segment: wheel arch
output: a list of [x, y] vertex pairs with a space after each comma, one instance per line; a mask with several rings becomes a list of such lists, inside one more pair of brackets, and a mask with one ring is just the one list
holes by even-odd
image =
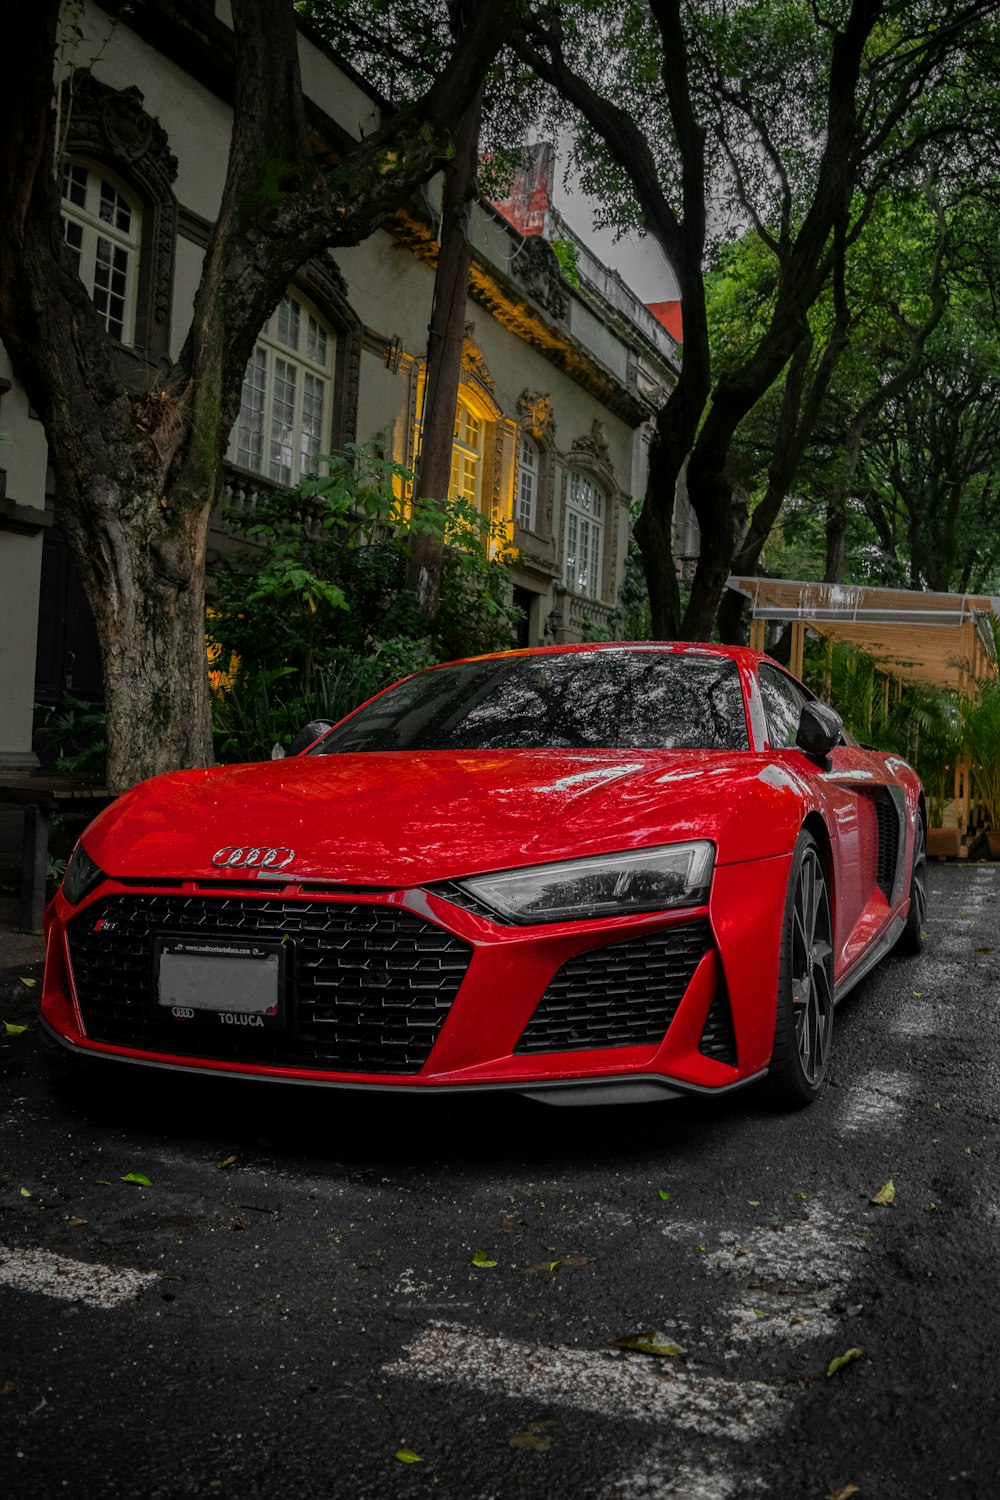
[[829, 831], [823, 818], [816, 809], [808, 812], [803, 822], [801, 831], [810, 833], [816, 841], [822, 861], [830, 899], [831, 913], [835, 924], [838, 898], [836, 873], [834, 864], [832, 844]]

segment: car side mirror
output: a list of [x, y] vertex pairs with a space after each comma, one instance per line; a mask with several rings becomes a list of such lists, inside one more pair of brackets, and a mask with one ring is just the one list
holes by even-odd
[[292, 740], [287, 753], [291, 756], [296, 756], [300, 754], [317, 739], [328, 730], [333, 727], [333, 721], [318, 719], [309, 722], [298, 731]]
[[796, 737], [796, 744], [810, 758], [825, 766], [828, 753], [839, 742], [843, 729], [843, 721], [834, 709], [819, 702], [811, 701], [803, 705]]

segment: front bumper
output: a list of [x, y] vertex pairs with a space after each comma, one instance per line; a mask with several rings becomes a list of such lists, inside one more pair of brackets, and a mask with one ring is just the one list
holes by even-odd
[[[141, 886], [107, 881], [78, 909], [57, 898], [50, 917], [41, 1018], [49, 1032], [73, 1051], [177, 1070], [322, 1085], [405, 1090], [507, 1088], [563, 1103], [724, 1091], [756, 1078], [768, 1063], [773, 1036], [779, 936], [788, 860], [771, 859], [716, 869], [710, 906], [658, 915], [523, 927], [507, 927], [427, 891], [334, 892], [293, 885], [271, 890], [220, 882]], [[155, 953], [163, 934], [238, 936], [248, 932], [288, 944], [284, 1028], [259, 1033], [215, 1024], [216, 1018], [179, 1023], [155, 1004]]]

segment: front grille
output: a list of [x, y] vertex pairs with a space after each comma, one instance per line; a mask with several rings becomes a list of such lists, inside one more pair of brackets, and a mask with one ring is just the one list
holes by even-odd
[[[214, 1059], [327, 1070], [411, 1074], [419, 1071], [428, 1057], [469, 965], [472, 949], [442, 929], [397, 908], [370, 904], [168, 895], [109, 897], [69, 923], [68, 937], [76, 990], [88, 1038], [114, 1044]], [[268, 941], [287, 939], [294, 959], [287, 967], [285, 1004], [293, 1022], [286, 1030], [246, 1029], [204, 1023], [178, 1024], [154, 1014], [153, 949], [159, 934], [253, 938]]]
[[884, 792], [875, 799], [874, 805], [877, 825], [877, 860], [876, 883], [887, 901], [891, 901], [895, 881], [899, 851], [899, 818], [894, 802], [888, 793]]
[[516, 1045], [517, 1053], [565, 1051], [648, 1044], [661, 1042], [700, 961], [712, 945], [709, 924], [703, 920], [579, 954], [558, 969]]

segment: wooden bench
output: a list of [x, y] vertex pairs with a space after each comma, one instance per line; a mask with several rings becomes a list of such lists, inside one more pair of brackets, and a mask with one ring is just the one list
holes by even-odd
[[24, 822], [22, 849], [21, 924], [24, 931], [34, 933], [42, 932], [51, 816], [54, 812], [93, 816], [114, 800], [114, 795], [104, 787], [67, 774], [30, 774], [0, 776], [0, 803], [24, 808]]

